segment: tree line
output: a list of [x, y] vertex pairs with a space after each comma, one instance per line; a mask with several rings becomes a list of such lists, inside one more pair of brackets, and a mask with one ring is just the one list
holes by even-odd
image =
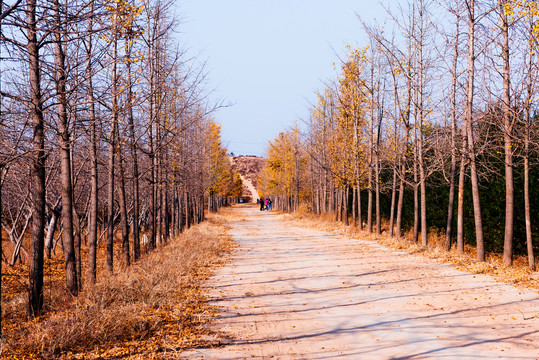
[[[226, 103], [210, 101], [204, 86], [206, 75], [203, 63], [189, 56], [179, 45], [177, 38], [178, 18], [174, 16], [174, 2], [167, 0], [70, 0], [66, 1], [2, 0], [0, 6], [0, 210], [2, 234], [9, 236], [10, 249], [2, 249], [2, 263], [12, 266], [18, 262], [28, 262], [28, 313], [31, 318], [40, 315], [44, 306], [43, 287], [44, 259], [60, 247], [64, 255], [66, 288], [74, 297], [81, 291], [84, 278], [89, 286], [97, 281], [97, 247], [106, 244], [106, 271], [111, 273], [118, 268], [117, 261], [125, 266], [140, 259], [143, 249], [150, 250], [162, 245], [185, 229], [204, 220], [204, 208], [212, 212], [241, 195], [241, 180], [231, 167], [220, 139], [220, 126], [212, 119], [212, 113]], [[81, 248], [87, 246], [88, 264], [82, 264]]]
[[261, 191], [276, 198], [275, 205], [286, 211], [296, 211], [302, 204], [314, 213], [332, 213], [347, 225], [351, 219], [360, 229], [381, 234], [383, 221], [387, 221], [388, 236], [399, 238], [410, 229], [412, 241], [428, 246], [431, 231], [444, 232], [446, 251], [454, 247], [462, 254], [466, 243], [475, 246], [478, 261], [485, 261], [486, 251], [503, 252], [503, 263], [512, 265], [514, 252], [527, 255], [529, 268], [535, 270], [534, 252], [539, 246], [532, 241], [539, 231], [538, 192], [539, 129], [537, 119], [538, 69], [537, 65], [539, 4], [533, 1], [410, 0], [393, 10], [387, 9], [389, 21], [383, 25], [367, 23], [360, 18], [361, 29], [370, 41], [363, 47], [348, 46], [342, 59], [338, 79], [327, 81], [323, 90], [317, 91], [317, 100], [311, 107], [309, 119], [301, 130], [297, 127], [281, 134], [269, 144], [267, 164], [260, 181]]

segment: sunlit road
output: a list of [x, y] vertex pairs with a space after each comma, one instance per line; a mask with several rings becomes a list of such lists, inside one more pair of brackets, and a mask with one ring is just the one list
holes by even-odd
[[429, 260], [391, 251], [372, 242], [355, 240], [314, 230], [291, 226], [274, 213], [260, 212], [254, 207], [236, 207], [231, 218], [231, 233], [239, 247], [229, 263], [220, 269], [207, 285], [213, 304], [220, 308], [215, 327], [222, 335], [222, 347], [192, 351], [184, 355], [193, 359], [423, 359], [431, 358], [462, 359], [539, 359], [539, 319], [532, 316], [539, 314], [539, 301], [537, 293], [494, 282], [489, 277], [464, 273]]

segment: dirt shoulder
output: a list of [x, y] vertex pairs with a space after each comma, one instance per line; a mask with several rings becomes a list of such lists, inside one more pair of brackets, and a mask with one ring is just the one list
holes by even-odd
[[[183, 349], [206, 345], [209, 332], [201, 315], [210, 310], [201, 291], [200, 286], [224, 260], [232, 250], [233, 243], [227, 234], [227, 228], [219, 215], [210, 215], [206, 221], [191, 228], [150, 252], [144, 251], [141, 259], [126, 269], [117, 264], [115, 274], [105, 274], [105, 254], [103, 247], [99, 248], [98, 257], [99, 271], [97, 282], [93, 287], [85, 284], [77, 299], [66, 293], [60, 254], [52, 261], [47, 261], [45, 290], [46, 312], [39, 318], [27, 322], [26, 315], [25, 289], [21, 286], [7, 291], [4, 282], [2, 303], [3, 319], [3, 338], [0, 344], [0, 359], [177, 359]], [[19, 273], [17, 278], [27, 277], [27, 269], [18, 266]]]
[[215, 327], [221, 334], [222, 347], [192, 351], [185, 354], [188, 358], [221, 359], [267, 358], [294, 359], [331, 359], [336, 358], [365, 359], [486, 358], [538, 359], [539, 336], [539, 299], [537, 293], [494, 282], [489, 276], [465, 273], [427, 259], [393, 251], [370, 241], [357, 240], [316, 230], [295, 227], [282, 220], [280, 215], [259, 211], [254, 207], [237, 207], [232, 211], [231, 233], [239, 248], [229, 264], [221, 268], [206, 286], [213, 303], [219, 309]]

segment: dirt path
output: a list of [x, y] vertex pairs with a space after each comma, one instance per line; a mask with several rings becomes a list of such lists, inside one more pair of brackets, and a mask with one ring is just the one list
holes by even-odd
[[214, 304], [220, 306], [216, 329], [229, 336], [229, 340], [222, 339], [224, 346], [211, 349], [200, 349], [185, 355], [192, 359], [424, 359], [432, 358], [459, 359], [539, 359], [539, 318], [532, 318], [539, 313], [539, 297], [537, 293], [494, 282], [487, 276], [468, 274], [430, 260], [390, 251], [372, 242], [355, 240], [314, 230], [293, 227], [272, 213], [258, 211], [255, 207], [241, 207], [234, 210], [239, 217], [232, 223], [232, 233], [239, 247], [229, 264], [220, 269], [208, 285]]
[[244, 177], [243, 175], [239, 174], [241, 179], [242, 179], [244, 185], [248, 190], [251, 194], [252, 203], [253, 202], [254, 202], [259, 198], [258, 193], [258, 192], [250, 179]]

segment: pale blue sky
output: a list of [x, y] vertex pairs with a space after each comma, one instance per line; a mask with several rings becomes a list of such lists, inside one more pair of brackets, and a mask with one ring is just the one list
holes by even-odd
[[[333, 62], [339, 63], [336, 54], [343, 54], [345, 45], [364, 46], [367, 41], [356, 14], [360, 15], [366, 22], [383, 22], [386, 16], [383, 9], [376, 0], [178, 0], [178, 13], [183, 19], [179, 29], [182, 43], [187, 45], [191, 54], [199, 54], [201, 59], [208, 59], [208, 89], [216, 89], [210, 97], [224, 99], [234, 104], [215, 113], [215, 118], [222, 126], [223, 144], [236, 155], [265, 155], [267, 143], [301, 119], [308, 118], [309, 103], [314, 101], [316, 89], [323, 89], [323, 81], [336, 78]], [[388, 2], [399, 3], [395, 0]]]

